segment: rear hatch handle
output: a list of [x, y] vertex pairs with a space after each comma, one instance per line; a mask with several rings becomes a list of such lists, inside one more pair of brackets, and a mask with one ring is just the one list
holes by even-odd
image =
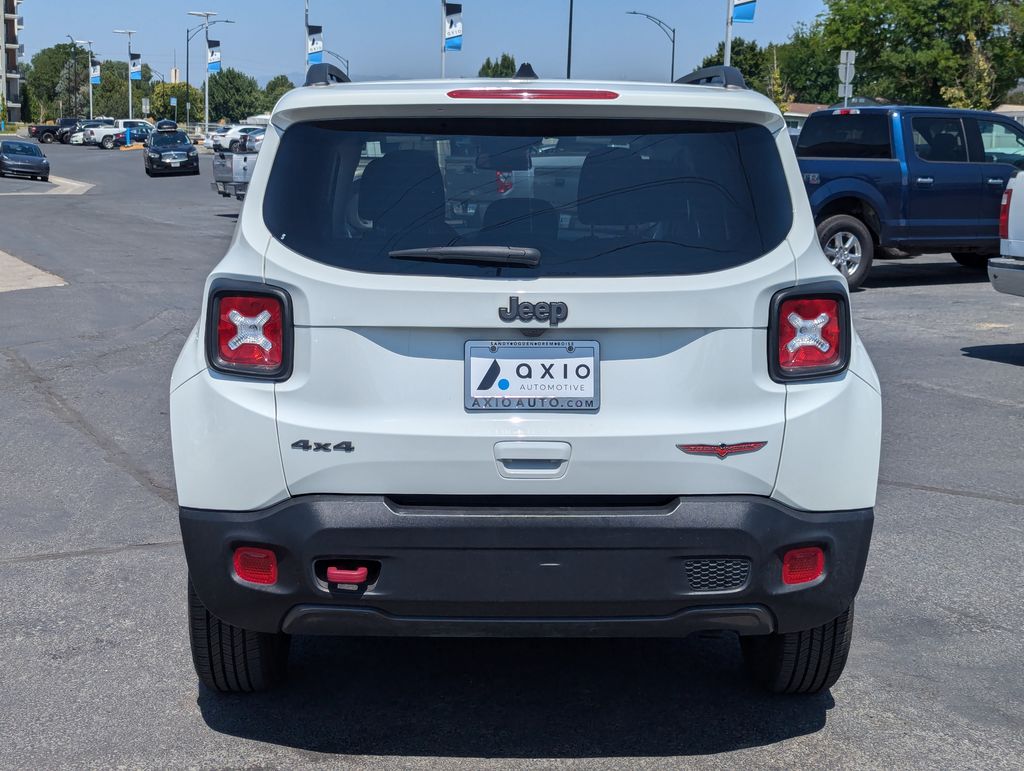
[[550, 441], [505, 441], [494, 444], [494, 455], [499, 475], [506, 479], [557, 479], [565, 476], [571, 456], [571, 446], [568, 442]]

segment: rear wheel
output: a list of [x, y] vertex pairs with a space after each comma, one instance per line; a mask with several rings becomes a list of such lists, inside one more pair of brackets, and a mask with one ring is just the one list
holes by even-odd
[[825, 220], [817, 226], [817, 230], [821, 247], [832, 265], [845, 276], [851, 289], [857, 288], [862, 284], [871, 268], [874, 252], [873, 238], [867, 227], [858, 218], [848, 215], [836, 215]]
[[42, 134], [39, 140], [42, 143], [48, 144], [54, 142], [54, 135], [50, 132]]
[[195, 670], [202, 683], [211, 689], [222, 692], [252, 692], [265, 690], [281, 682], [285, 676], [290, 638], [286, 635], [249, 631], [224, 622], [213, 616], [199, 598], [189, 579], [188, 592], [190, 642]]
[[745, 663], [755, 680], [771, 692], [783, 694], [815, 694], [831, 688], [838, 680], [844, 670], [851, 643], [854, 613], [852, 604], [846, 611], [834, 620], [816, 628], [804, 631], [741, 638], [741, 646]]
[[112, 149], [114, 145], [114, 141], [113, 137], [109, 136], [104, 136], [101, 142], [101, 148], [108, 150]]
[[238, 141], [234, 140], [229, 143], [228, 150], [233, 153], [237, 151], [239, 145]]
[[981, 271], [986, 270], [988, 261], [993, 255], [974, 253], [966, 252], [968, 253], [952, 253], [954, 260], [963, 267], [973, 270]]

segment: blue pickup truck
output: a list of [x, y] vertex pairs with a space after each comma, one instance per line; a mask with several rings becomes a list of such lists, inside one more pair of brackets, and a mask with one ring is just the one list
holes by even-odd
[[890, 248], [913, 254], [949, 253], [964, 267], [983, 270], [989, 257], [999, 255], [999, 218], [1002, 195], [1010, 177], [1024, 165], [1024, 128], [1008, 117], [993, 113], [942, 108], [901, 106], [829, 109], [812, 114], [807, 120], [795, 146], [824, 252], [853, 288], [864, 282], [877, 250]]

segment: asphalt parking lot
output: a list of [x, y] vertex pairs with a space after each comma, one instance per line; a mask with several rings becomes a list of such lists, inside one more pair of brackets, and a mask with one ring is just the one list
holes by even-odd
[[[1021, 768], [1024, 743], [1024, 301], [995, 293], [984, 278], [941, 256], [882, 262], [853, 301], [856, 322], [880, 373], [885, 398], [885, 429], [875, 537], [858, 605], [853, 651], [844, 677], [830, 693], [809, 699], [769, 697], [746, 683], [734, 638], [702, 636], [679, 641], [295, 640], [288, 688], [255, 697], [221, 697], [197, 688], [185, 633], [185, 563], [179, 541], [167, 418], [167, 383], [176, 355], [198, 316], [203, 280], [228, 245], [240, 204], [212, 193], [208, 155], [200, 177], [148, 179], [138, 153], [48, 145], [54, 175], [94, 185], [82, 195], [33, 195], [44, 183], [1, 180], [0, 218], [0, 250], [55, 278], [39, 288], [0, 292], [0, 579], [6, 587], [0, 609], [0, 768], [350, 765], [360, 767], [722, 767]], [[823, 444], [807, 473], [841, 476], [845, 462]]]

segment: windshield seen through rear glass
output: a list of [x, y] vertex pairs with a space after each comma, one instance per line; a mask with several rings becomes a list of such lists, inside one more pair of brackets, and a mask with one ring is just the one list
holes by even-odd
[[151, 147], [174, 147], [192, 144], [184, 132], [156, 132], [151, 135]]
[[[275, 239], [306, 257], [341, 268], [367, 272], [457, 276], [626, 276], [695, 274], [725, 269], [757, 259], [781, 243], [792, 224], [792, 205], [774, 136], [761, 126], [707, 122], [426, 118], [299, 123], [283, 133], [264, 201], [264, 218]], [[486, 247], [516, 247], [539, 251], [537, 264], [496, 265], [472, 254]], [[397, 254], [393, 252], [459, 246], [458, 255]]]

